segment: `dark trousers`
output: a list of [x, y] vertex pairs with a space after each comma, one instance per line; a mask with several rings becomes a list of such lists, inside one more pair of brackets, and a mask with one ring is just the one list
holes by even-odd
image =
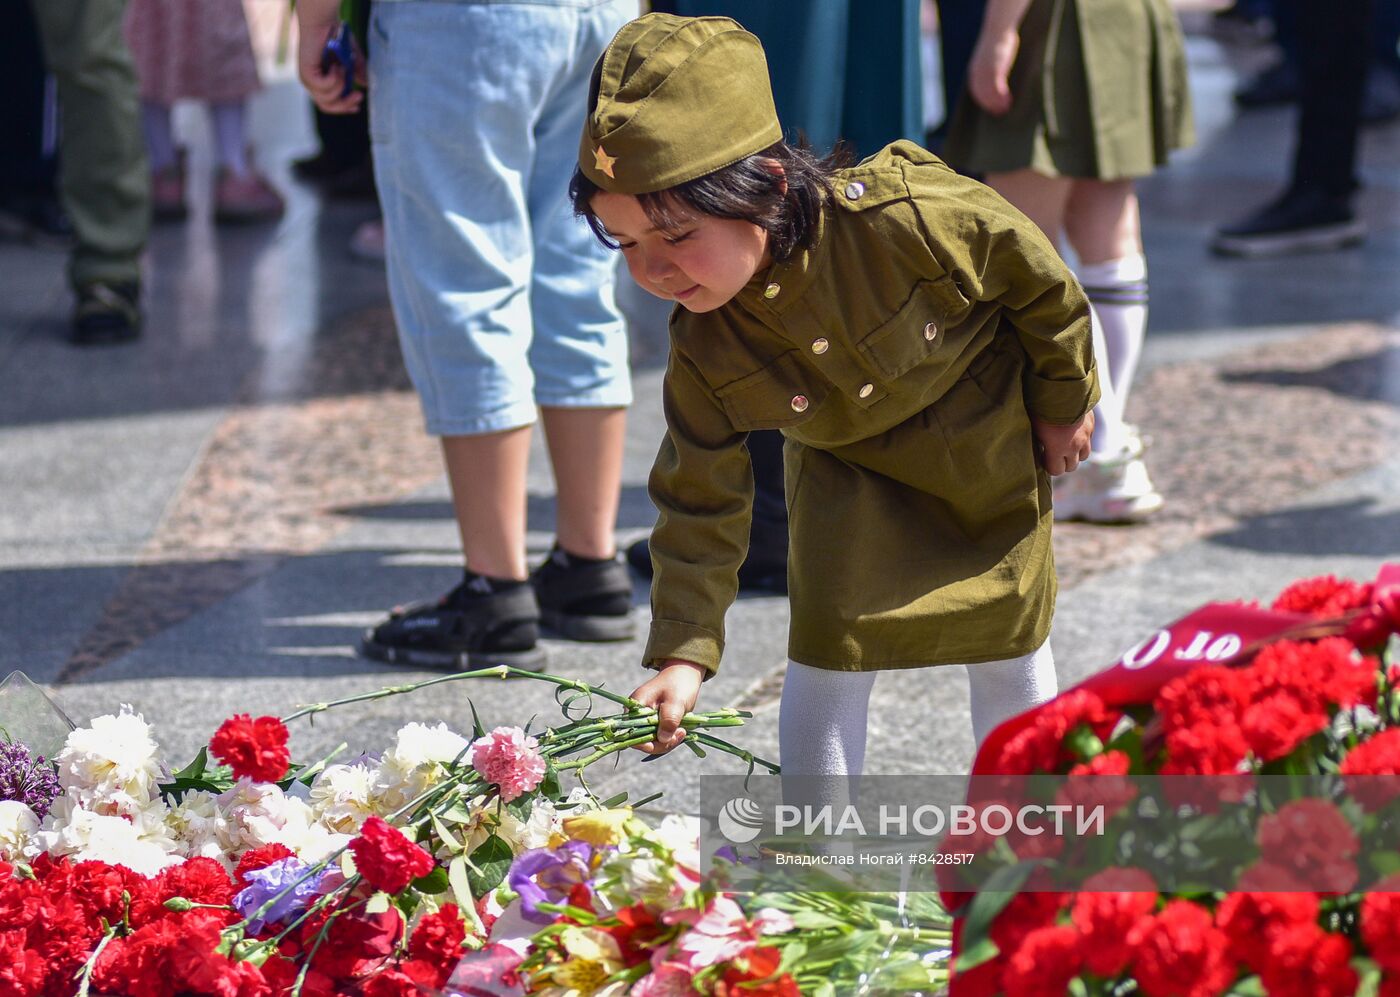
[[0, 194], [55, 194], [57, 171], [55, 122], [47, 92], [47, 74], [37, 28], [29, 4], [24, 0], [5, 0], [0, 7], [6, 14], [6, 28], [0, 32], [0, 92], [6, 96], [0, 103]]
[[1362, 101], [1371, 53], [1372, 8], [1369, 0], [1343, 0], [1337, 3], [1319, 3], [1314, 0], [1292, 0], [1301, 45], [1298, 52], [1302, 94], [1293, 175], [1294, 188], [1316, 188], [1334, 197], [1347, 198], [1358, 185], [1355, 171]]
[[314, 110], [314, 122], [322, 153], [342, 170], [354, 168], [367, 162], [370, 152], [370, 142], [368, 126], [368, 101], [361, 104], [360, 110], [353, 114], [325, 114], [318, 109]]

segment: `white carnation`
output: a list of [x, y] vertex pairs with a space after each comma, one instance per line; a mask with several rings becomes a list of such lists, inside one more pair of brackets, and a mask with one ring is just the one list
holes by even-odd
[[155, 810], [160, 804], [156, 800], [150, 811], [136, 817], [101, 814], [82, 807], [76, 797], [65, 795], [55, 801], [37, 836], [40, 847], [54, 857], [69, 856], [75, 861], [97, 861], [124, 866], [142, 875], [151, 876], [168, 867], [180, 863], [179, 846]]
[[165, 823], [186, 857], [203, 857], [215, 859], [231, 871], [235, 867], [223, 844], [231, 837], [228, 819], [219, 806], [219, 796], [203, 790], [186, 792], [178, 804], [170, 808], [165, 818]]
[[331, 831], [348, 834], [357, 833], [365, 821], [377, 812], [371, 803], [378, 772], [369, 765], [357, 764], [330, 765], [317, 777], [310, 790], [310, 804], [319, 823]]
[[128, 812], [134, 807], [140, 807], [157, 797], [159, 783], [166, 774], [158, 758], [159, 749], [144, 718], [124, 705], [119, 715], [105, 715], [94, 719], [89, 727], [75, 729], [68, 736], [64, 747], [56, 759], [60, 784], [67, 791], [76, 793], [78, 800], [86, 807], [97, 811], [105, 804], [114, 805], [118, 812]]
[[40, 827], [40, 821], [31, 808], [20, 801], [0, 801], [0, 860], [15, 861], [31, 857], [35, 849], [35, 836]]
[[373, 802], [377, 812], [387, 814], [402, 808], [442, 781], [446, 774], [446, 766], [457, 760], [466, 761], [469, 742], [442, 723], [431, 727], [417, 723], [411, 723], [399, 730], [395, 745], [384, 756], [375, 785]]

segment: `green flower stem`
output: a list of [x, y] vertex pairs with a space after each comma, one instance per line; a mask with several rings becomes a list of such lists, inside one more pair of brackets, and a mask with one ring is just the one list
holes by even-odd
[[74, 997], [88, 997], [91, 984], [91, 977], [101, 953], [107, 945], [115, 936], [117, 932], [117, 926], [112, 926], [107, 931], [94, 950], [92, 954], [85, 962], [79, 974], [80, 983]]
[[563, 688], [606, 699], [632, 710], [647, 709], [640, 702], [574, 679], [523, 670], [507, 666], [489, 668], [451, 674], [416, 683], [387, 687], [374, 691], [336, 700], [306, 705], [282, 719], [286, 723], [339, 706], [369, 701], [412, 692], [440, 684], [474, 678], [527, 679], [551, 683]]
[[318, 932], [313, 945], [298, 973], [295, 981], [290, 991], [289, 997], [300, 997], [307, 975], [317, 953], [327, 937], [331, 927], [337, 918], [364, 905], [367, 902], [362, 900], [348, 907], [339, 909], [331, 914]]

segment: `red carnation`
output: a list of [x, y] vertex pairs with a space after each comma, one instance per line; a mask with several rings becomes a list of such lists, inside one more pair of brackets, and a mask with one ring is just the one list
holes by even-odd
[[1227, 896], [1217, 909], [1215, 922], [1227, 936], [1235, 956], [1258, 972], [1269, 956], [1269, 940], [1281, 930], [1299, 925], [1315, 924], [1319, 913], [1319, 901], [1316, 894], [1292, 892], [1237, 892]]
[[398, 970], [390, 970], [373, 975], [364, 985], [362, 991], [364, 997], [420, 997], [422, 992], [412, 977]]
[[1351, 997], [1356, 991], [1358, 979], [1349, 962], [1352, 952], [1350, 944], [1344, 936], [1327, 932], [1315, 924], [1296, 924], [1279, 930], [1272, 937], [1268, 946], [1269, 956], [1258, 971], [1269, 997]]
[[1239, 716], [1245, 704], [1244, 690], [1238, 672], [1221, 666], [1204, 666], [1165, 684], [1156, 696], [1155, 707], [1162, 722], [1167, 748], [1167, 759], [1160, 771], [1167, 775], [1222, 775], [1234, 773], [1248, 752], [1248, 744], [1239, 725]]
[[1389, 729], [1378, 734], [1354, 748], [1343, 758], [1339, 768], [1343, 776], [1354, 777], [1346, 779], [1347, 791], [1364, 806], [1372, 810], [1378, 809], [1400, 795], [1400, 772], [1400, 729]]
[[1188, 900], [1172, 900], [1157, 915], [1142, 918], [1129, 934], [1128, 945], [1133, 949], [1132, 972], [1146, 997], [1215, 997], [1225, 991], [1235, 979], [1235, 966], [1228, 954], [1228, 941], [1224, 933], [1212, 924], [1210, 913]]
[[371, 816], [362, 827], [360, 835], [348, 845], [354, 856], [358, 872], [375, 889], [394, 894], [401, 892], [415, 879], [428, 875], [436, 867], [432, 856], [378, 816]]
[[616, 925], [599, 925], [598, 929], [608, 934], [617, 942], [624, 965], [631, 967], [648, 961], [651, 956], [651, 945], [669, 930], [668, 926], [661, 923], [644, 904], [638, 903], [618, 910], [615, 915]]
[[1393, 875], [1376, 884], [1373, 891], [1364, 895], [1360, 905], [1360, 929], [1361, 937], [1368, 949], [1372, 958], [1389, 973], [1400, 974], [1400, 938], [1400, 875]]
[[[134, 896], [130, 917], [131, 923], [139, 927], [153, 921], [180, 916], [165, 907], [165, 901], [179, 897], [201, 904], [216, 906], [229, 906], [236, 891], [224, 867], [212, 858], [196, 857], [163, 870], [149, 880], [145, 887]], [[227, 923], [233, 923], [239, 918], [231, 912], [210, 912]]]
[[1282, 612], [1305, 613], [1320, 618], [1331, 618], [1340, 616], [1351, 610], [1369, 604], [1373, 586], [1337, 578], [1331, 574], [1297, 581], [1285, 588], [1270, 607], [1274, 610]]
[[277, 782], [286, 775], [290, 762], [290, 755], [287, 745], [289, 735], [286, 726], [277, 717], [265, 716], [254, 719], [248, 714], [238, 714], [225, 721], [219, 728], [210, 742], [211, 751], [216, 758], [231, 767], [236, 778], [247, 778], [261, 782]]
[[458, 906], [448, 902], [440, 911], [423, 916], [414, 928], [409, 941], [409, 954], [411, 959], [423, 962], [432, 968], [434, 981], [430, 984], [433, 989], [441, 989], [460, 959], [466, 935], [466, 929]]
[[[1069, 772], [1070, 778], [1057, 794], [1057, 803], [1091, 810], [1102, 805], [1106, 817], [1113, 817], [1136, 799], [1139, 790], [1128, 776], [1132, 761], [1126, 753], [1114, 750], [1105, 752], [1092, 758], [1089, 762], [1072, 767]], [[1090, 776], [1086, 780], [1080, 776]]]
[[295, 852], [284, 844], [276, 842], [246, 851], [238, 862], [233, 876], [242, 889], [251, 884], [247, 878], [248, 873], [264, 868], [282, 859], [295, 857]]
[[1351, 825], [1333, 804], [1320, 799], [1304, 799], [1291, 802], [1259, 820], [1256, 835], [1263, 861], [1287, 870], [1311, 889], [1323, 892], [1347, 892], [1355, 885], [1358, 873], [1354, 860], [1359, 850], [1359, 841]]
[[991, 771], [1007, 774], [1051, 773], [1077, 761], [1063, 746], [1064, 737], [1085, 723], [1102, 739], [1106, 739], [1121, 716], [1121, 712], [1108, 710], [1098, 695], [1085, 690], [1075, 690], [1055, 698], [1037, 709], [1032, 722], [1013, 736], [1002, 748], [990, 766]]
[[1082, 947], [1087, 968], [1096, 975], [1113, 978], [1123, 971], [1132, 955], [1125, 939], [1140, 918], [1152, 912], [1158, 899], [1156, 885], [1149, 874], [1142, 870], [1109, 868], [1088, 878], [1083, 884], [1084, 891], [1074, 897], [1071, 908], [1071, 919], [1083, 938]]
[[1003, 978], [1003, 987], [1008, 993], [1026, 997], [1063, 997], [1070, 982], [1078, 973], [1083, 963], [1080, 935], [1074, 927], [1067, 925], [1053, 925], [1035, 930], [1025, 937], [1021, 945], [1010, 957]]
[[1036, 929], [1053, 924], [1065, 901], [1065, 894], [1048, 892], [1023, 892], [1015, 896], [995, 918], [989, 932], [991, 939], [1002, 953], [1010, 954], [1018, 950], [1025, 938]]

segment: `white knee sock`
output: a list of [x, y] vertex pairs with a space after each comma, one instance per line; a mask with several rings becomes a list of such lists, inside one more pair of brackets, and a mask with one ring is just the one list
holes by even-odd
[[789, 661], [782, 693], [779, 718], [780, 764], [784, 775], [841, 776], [860, 774], [863, 767], [866, 744], [869, 699], [877, 672], [849, 672], [821, 669]]
[[211, 110], [219, 163], [237, 175], [244, 175], [249, 171], [246, 156], [244, 117], [244, 102], [212, 103]]
[[1108, 455], [1115, 454], [1122, 450], [1128, 438], [1121, 400], [1116, 392], [1109, 358], [1109, 350], [1104, 335], [1100, 316], [1096, 307], [1091, 304], [1091, 318], [1093, 342], [1101, 397], [1094, 410], [1095, 425], [1091, 440], [1091, 451], [1095, 454]]
[[982, 663], [965, 666], [968, 672], [972, 723], [975, 741], [980, 747], [989, 732], [1008, 718], [1049, 700], [1057, 694], [1058, 684], [1050, 645], [1048, 641], [1038, 649], [1022, 657]]
[[173, 134], [171, 107], [166, 106], [143, 100], [141, 107], [142, 113], [142, 127], [147, 147], [150, 169], [157, 173], [175, 163], [177, 155]]
[[1148, 311], [1148, 284], [1145, 257], [1141, 254], [1134, 254], [1117, 260], [1079, 266], [1078, 276], [1098, 316], [1106, 347], [1108, 363], [1115, 392], [1121, 411], [1126, 410], [1126, 402], [1143, 348]]

